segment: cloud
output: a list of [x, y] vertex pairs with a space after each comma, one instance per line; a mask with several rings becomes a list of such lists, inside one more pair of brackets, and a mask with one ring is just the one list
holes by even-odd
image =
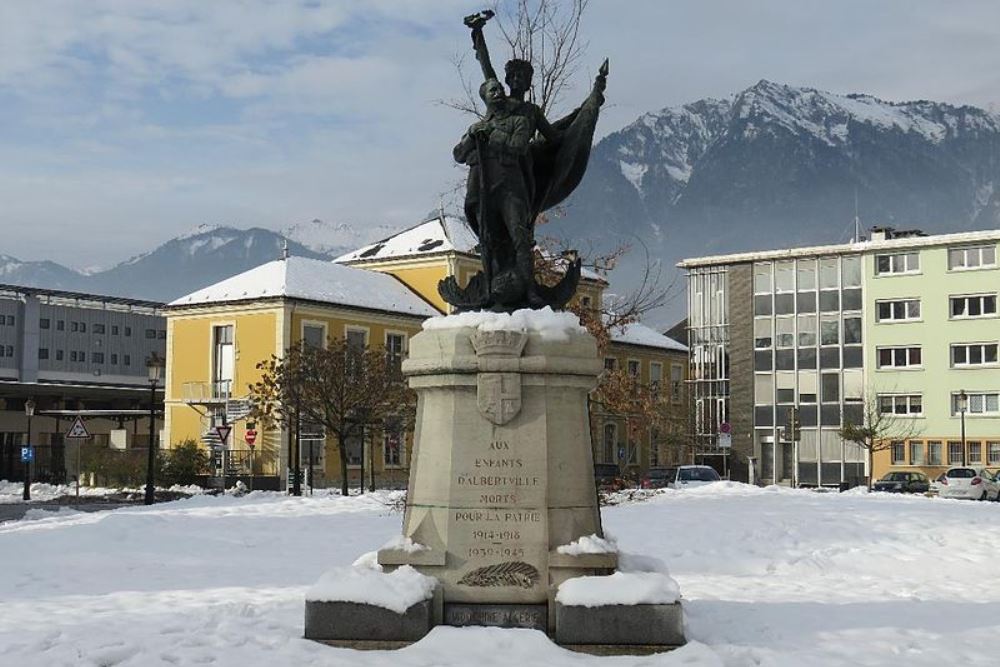
[[[316, 217], [362, 224], [372, 221], [406, 224], [426, 213], [462, 175], [451, 162], [450, 149], [470, 119], [435, 102], [462, 93], [450, 57], [470, 50], [461, 17], [479, 7], [464, 0], [87, 0], [5, 0], [0, 5], [0, 223], [5, 231], [4, 253], [81, 264], [112, 263], [203, 222], [279, 227], [289, 222]], [[633, 0], [627, 3], [592, 2], [582, 30], [591, 45], [567, 103], [581, 98], [603, 56], [611, 56], [608, 102], [598, 132], [610, 132], [649, 110], [732, 93], [763, 78], [844, 92], [865, 91], [890, 99], [925, 98], [986, 105], [996, 99], [1000, 67], [1000, 4], [983, 2], [949, 3], [898, 0], [826, 2]], [[487, 29], [497, 63], [506, 57], [493, 26]], [[52, 245], [51, 238], [74, 238], [74, 244]]]

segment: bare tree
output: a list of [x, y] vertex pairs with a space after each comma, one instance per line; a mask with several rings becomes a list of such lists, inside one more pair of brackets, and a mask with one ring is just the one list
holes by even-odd
[[251, 414], [266, 424], [292, 424], [300, 419], [322, 426], [327, 434], [334, 436], [340, 460], [341, 494], [348, 495], [348, 442], [361, 437], [367, 425], [381, 426], [388, 419], [405, 418], [413, 412], [413, 395], [383, 348], [354, 349], [345, 339], [330, 339], [326, 348], [306, 345], [294, 345], [287, 349], [282, 357], [273, 356], [256, 367], [263, 372], [261, 380], [250, 387]]
[[[580, 67], [588, 45], [581, 37], [579, 28], [590, 0], [492, 0], [489, 11], [495, 15], [497, 32], [506, 49], [505, 56], [532, 62], [535, 72], [526, 98], [541, 109], [544, 115], [557, 108], [563, 96], [570, 88], [571, 80]], [[483, 108], [477, 92], [481, 79], [478, 67], [474, 74], [469, 72], [469, 52], [464, 52], [452, 58], [464, 89], [461, 97], [442, 101], [445, 105], [467, 113], [482, 116]]]
[[839, 435], [843, 440], [856, 444], [865, 451], [868, 471], [867, 486], [870, 491], [873, 484], [873, 467], [874, 453], [890, 449], [894, 444], [906, 441], [917, 436], [920, 432], [913, 418], [907, 415], [894, 413], [892, 403], [885, 403], [874, 390], [869, 389], [864, 396], [859, 423], [845, 419], [845, 423], [839, 431]]

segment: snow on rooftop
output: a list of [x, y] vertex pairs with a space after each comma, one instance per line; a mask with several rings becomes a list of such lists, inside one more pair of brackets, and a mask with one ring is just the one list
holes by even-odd
[[452, 251], [473, 254], [478, 240], [465, 221], [455, 217], [445, 215], [433, 218], [396, 234], [336, 258], [334, 262], [343, 263], [388, 259]]
[[610, 332], [612, 341], [618, 343], [631, 344], [677, 351], [682, 352], [687, 352], [688, 348], [674, 339], [664, 335], [649, 327], [640, 323], [634, 323], [619, 327], [613, 327]]
[[169, 306], [183, 306], [277, 297], [283, 297], [425, 317], [438, 316], [437, 311], [390, 275], [341, 265], [326, 261], [293, 256], [282, 260], [275, 260], [219, 282], [173, 301]]

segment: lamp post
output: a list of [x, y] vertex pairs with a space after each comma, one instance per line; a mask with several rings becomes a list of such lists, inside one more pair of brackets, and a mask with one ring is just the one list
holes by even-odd
[[149, 416], [149, 437], [147, 461], [147, 469], [145, 493], [145, 505], [152, 505], [155, 500], [155, 487], [154, 474], [156, 453], [155, 424], [155, 398], [157, 385], [161, 377], [164, 362], [154, 351], [147, 360], [146, 364], [147, 368], [150, 387]]
[[958, 395], [958, 403], [961, 419], [961, 435], [962, 457], [962, 465], [967, 466], [966, 438], [965, 416], [968, 406], [968, 397], [964, 389], [961, 389]]
[[[29, 448], [31, 447], [31, 424], [36, 405], [33, 400], [30, 398], [25, 401], [24, 407], [27, 418], [27, 432], [25, 445]], [[30, 483], [31, 461], [27, 459], [24, 463], [24, 485], [22, 497], [26, 501], [30, 500]]]

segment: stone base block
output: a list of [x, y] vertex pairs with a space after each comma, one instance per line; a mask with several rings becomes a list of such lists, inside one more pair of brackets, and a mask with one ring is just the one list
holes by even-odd
[[376, 605], [347, 602], [307, 601], [305, 608], [305, 638], [322, 641], [375, 642], [414, 642], [425, 636], [433, 626], [432, 606], [430, 599], [410, 606], [403, 615]]
[[612, 605], [594, 607], [568, 606], [557, 603], [555, 641], [561, 645], [591, 646], [600, 645], [606, 646], [625, 645], [647, 648], [658, 647], [665, 649], [685, 644], [681, 603], [667, 604]]

